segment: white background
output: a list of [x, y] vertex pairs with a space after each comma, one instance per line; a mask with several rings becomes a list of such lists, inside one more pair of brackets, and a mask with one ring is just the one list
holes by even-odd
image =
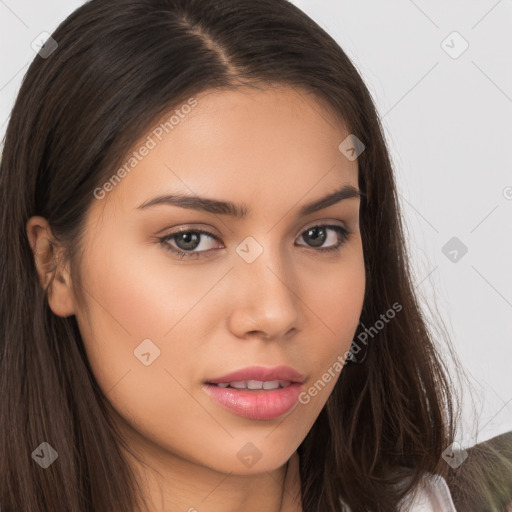
[[[466, 386], [463, 412], [464, 428], [459, 434], [460, 444], [468, 446], [512, 429], [512, 380], [510, 368], [512, 359], [512, 0], [434, 1], [391, 0], [387, 1], [295, 0], [296, 4], [333, 36], [357, 67], [371, 92], [381, 117], [396, 173], [415, 271], [415, 284], [430, 319], [429, 309], [441, 316], [461, 363], [472, 382], [473, 390]], [[29, 62], [35, 57], [30, 43], [43, 31], [51, 33], [64, 18], [83, 2], [72, 0], [0, 0], [0, 135], [3, 139], [9, 113]], [[469, 250], [454, 263], [441, 250], [453, 237], [457, 237]], [[457, 55], [467, 42], [467, 50]]]

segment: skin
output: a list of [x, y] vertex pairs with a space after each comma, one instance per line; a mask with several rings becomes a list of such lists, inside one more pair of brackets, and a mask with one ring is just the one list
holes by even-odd
[[[128, 457], [142, 483], [151, 512], [170, 511], [226, 512], [301, 511], [295, 498], [300, 490], [297, 449], [314, 423], [339, 377], [339, 373], [307, 404], [298, 403], [286, 415], [274, 420], [246, 419], [220, 407], [200, 387], [204, 381], [250, 365], [290, 365], [305, 376], [304, 389], [309, 389], [351, 345], [361, 314], [365, 285], [363, 252], [359, 226], [359, 198], [349, 198], [307, 216], [298, 218], [298, 208], [347, 184], [358, 188], [358, 161], [349, 161], [337, 147], [350, 134], [328, 106], [306, 93], [287, 87], [262, 90], [210, 91], [197, 96], [198, 105], [103, 199], [93, 199], [87, 217], [83, 258], [80, 268], [86, 305], [78, 301], [67, 263], [62, 265], [51, 289], [50, 307], [57, 316], [76, 316], [94, 375], [118, 415], [116, 422], [145, 466]], [[136, 207], [160, 194], [180, 192], [244, 204], [251, 211], [244, 220], [163, 204], [141, 210]], [[27, 235], [34, 252], [42, 284], [47, 281], [43, 271], [58, 254], [49, 244], [51, 228], [43, 217], [32, 217], [27, 224]], [[181, 259], [166, 250], [159, 238], [183, 228], [209, 230], [217, 239], [201, 235], [201, 242], [192, 252], [203, 252], [199, 258]], [[307, 235], [307, 228], [325, 225], [345, 226], [351, 233], [338, 251], [322, 252]], [[263, 252], [249, 264], [234, 250], [249, 235], [263, 247]], [[147, 367], [133, 353], [144, 339], [151, 339], [161, 354]], [[242, 463], [236, 455], [250, 441], [262, 455], [251, 468]], [[330, 228], [322, 247], [333, 246], [344, 239]], [[177, 239], [166, 244], [183, 249], [187, 244]]]

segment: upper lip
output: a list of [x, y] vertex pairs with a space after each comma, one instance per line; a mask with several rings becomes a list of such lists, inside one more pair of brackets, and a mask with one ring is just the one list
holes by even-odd
[[290, 366], [282, 365], [274, 367], [253, 366], [244, 368], [216, 378], [207, 380], [207, 383], [216, 384], [237, 381], [257, 380], [258, 381], [274, 381], [278, 380], [302, 383], [304, 380], [304, 376]]

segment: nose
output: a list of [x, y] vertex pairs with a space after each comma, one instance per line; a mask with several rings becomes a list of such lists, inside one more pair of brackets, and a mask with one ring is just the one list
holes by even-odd
[[285, 264], [284, 257], [279, 251], [266, 248], [254, 262], [248, 263], [241, 258], [237, 258], [231, 277], [233, 281], [232, 290], [231, 308], [228, 321], [231, 332], [238, 337], [243, 339], [260, 336], [265, 339], [279, 339], [289, 337], [293, 331], [301, 329], [302, 313], [302, 303], [298, 291], [298, 280], [293, 271], [293, 266]]

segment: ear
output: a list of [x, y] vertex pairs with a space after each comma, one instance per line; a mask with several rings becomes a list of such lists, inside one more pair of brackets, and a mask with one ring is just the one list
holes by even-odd
[[68, 263], [63, 264], [63, 249], [58, 247], [54, 239], [48, 222], [45, 218], [38, 216], [34, 216], [29, 219], [26, 224], [26, 231], [30, 246], [34, 255], [35, 264], [41, 285], [47, 291], [49, 304], [51, 309], [56, 316], [66, 317], [75, 314], [75, 308]]

